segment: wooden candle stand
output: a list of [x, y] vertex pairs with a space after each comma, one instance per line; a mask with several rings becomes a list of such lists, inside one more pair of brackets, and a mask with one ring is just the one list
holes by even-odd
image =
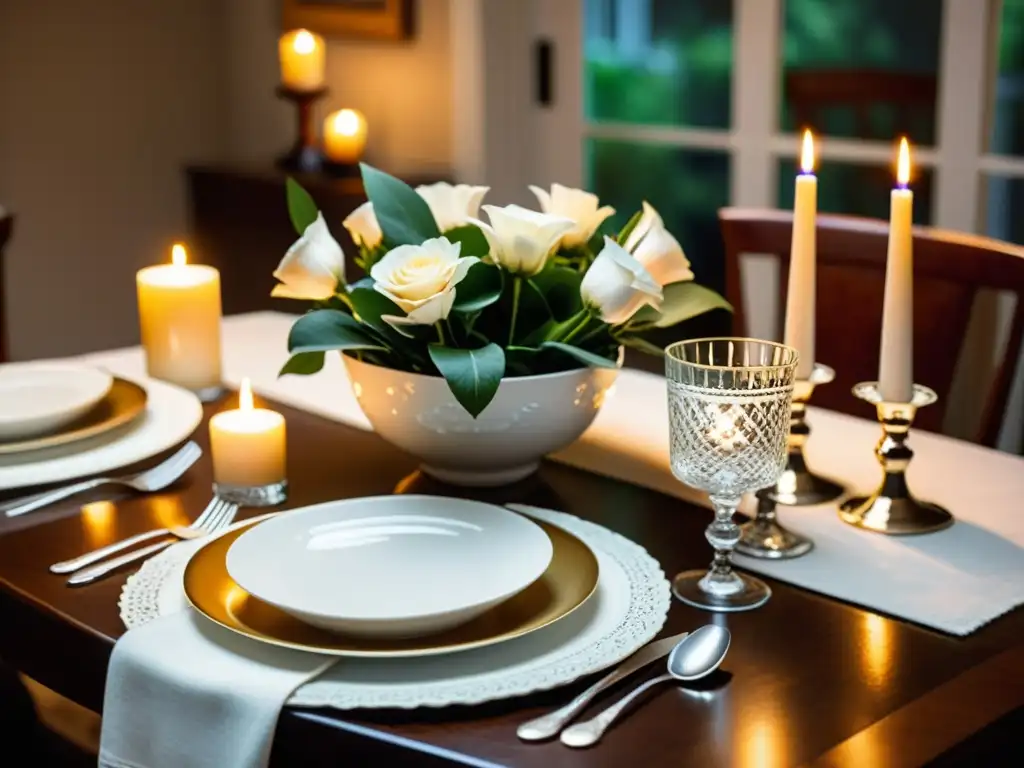
[[313, 126], [312, 109], [316, 101], [328, 93], [328, 89], [324, 87], [309, 91], [298, 91], [279, 85], [276, 91], [278, 97], [295, 103], [297, 118], [297, 138], [291, 150], [277, 160], [277, 166], [283, 170], [295, 172], [314, 172], [320, 170], [324, 163], [324, 159], [318, 144]]

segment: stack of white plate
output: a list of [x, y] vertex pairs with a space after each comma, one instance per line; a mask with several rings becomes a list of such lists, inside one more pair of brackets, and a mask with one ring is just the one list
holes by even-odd
[[597, 589], [598, 562], [590, 548], [566, 530], [503, 508], [473, 501], [443, 497], [400, 495], [338, 501], [295, 510], [238, 528], [206, 544], [192, 557], [184, 576], [185, 593], [197, 610], [224, 627], [264, 642], [323, 653], [369, 657], [426, 656], [491, 645], [533, 632], [564, 618], [584, 604]]
[[147, 459], [185, 440], [194, 430], [202, 418], [202, 406], [192, 393], [161, 382], [147, 381], [143, 384], [116, 377], [98, 368], [55, 362], [0, 364], [0, 490], [55, 483], [108, 471]]

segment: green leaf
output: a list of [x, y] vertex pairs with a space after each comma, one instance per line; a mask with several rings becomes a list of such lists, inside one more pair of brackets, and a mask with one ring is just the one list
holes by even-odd
[[288, 374], [303, 375], [310, 375], [318, 372], [323, 368], [325, 355], [321, 350], [317, 352], [303, 352], [293, 355], [280, 370], [278, 376], [283, 376]]
[[628, 221], [624, 227], [620, 231], [616, 237], [616, 242], [623, 246], [638, 224], [642, 216], [642, 211], [637, 211]]
[[501, 295], [503, 284], [501, 271], [498, 267], [482, 262], [478, 262], [471, 267], [461, 282], [456, 285], [456, 298], [453, 307], [453, 311], [465, 313], [479, 311], [495, 303]]
[[614, 369], [619, 367], [617, 362], [603, 357], [571, 345], [552, 341], [545, 341], [540, 346], [544, 349], [549, 349], [556, 350], [571, 357], [589, 367], [608, 368]]
[[439, 237], [440, 232], [428, 205], [411, 187], [396, 178], [361, 162], [360, 166], [364, 187], [369, 200], [373, 203], [374, 212], [386, 242], [393, 246], [402, 245], [418, 245], [429, 239]]
[[347, 286], [349, 293], [360, 288], [365, 288], [372, 289], [375, 281], [370, 276], [365, 276], [360, 278]]
[[585, 263], [588, 267], [590, 263], [592, 263], [598, 253], [603, 249], [605, 236], [611, 237], [619, 242], [610, 219], [606, 219], [597, 229], [586, 244], [585, 249]]
[[439, 344], [430, 344], [429, 349], [430, 357], [448, 384], [450, 391], [471, 416], [475, 418], [483, 411], [493, 398], [505, 373], [505, 355], [498, 345], [492, 343], [480, 349], [461, 349], [445, 347]]
[[291, 328], [288, 340], [288, 348], [291, 353], [316, 352], [331, 350], [358, 349], [373, 349], [386, 351], [385, 347], [378, 343], [369, 336], [357, 320], [338, 310], [324, 309], [311, 312], [298, 319]]
[[362, 285], [349, 291], [349, 298], [358, 316], [359, 321], [377, 330], [385, 330], [391, 327], [381, 319], [382, 315], [391, 315], [404, 316], [406, 313], [388, 297], [369, 286]]
[[316, 203], [306, 190], [292, 178], [288, 177], [286, 181], [286, 196], [289, 215], [293, 226], [300, 236], [305, 232], [306, 228], [316, 220], [319, 212]]
[[643, 307], [630, 321], [630, 325], [646, 325], [661, 328], [665, 328], [717, 308], [732, 311], [732, 306], [718, 293], [695, 283], [688, 281], [670, 284], [664, 288], [664, 298], [660, 311], [648, 306]]
[[555, 321], [563, 321], [579, 312], [582, 307], [582, 301], [580, 293], [580, 286], [583, 275], [577, 270], [565, 267], [555, 266], [549, 266], [537, 275], [529, 279], [531, 283], [543, 297]]
[[660, 347], [639, 336], [627, 335], [618, 337], [617, 340], [626, 346], [637, 350], [644, 353], [659, 357], [664, 357], [664, 350]]
[[485, 258], [490, 253], [490, 245], [481, 229], [474, 225], [470, 224], [448, 230], [442, 235], [453, 243], [462, 243], [460, 256], [475, 256], [479, 258]]

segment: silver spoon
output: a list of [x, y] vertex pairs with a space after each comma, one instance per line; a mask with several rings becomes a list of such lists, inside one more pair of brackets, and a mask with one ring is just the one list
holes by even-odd
[[718, 668], [729, 649], [731, 636], [727, 628], [717, 625], [705, 625], [681, 640], [670, 653], [667, 662], [667, 674], [647, 681], [591, 719], [571, 726], [561, 733], [561, 743], [571, 747], [586, 747], [597, 743], [607, 729], [632, 702], [652, 687], [665, 682], [676, 681], [692, 681], [706, 676]]

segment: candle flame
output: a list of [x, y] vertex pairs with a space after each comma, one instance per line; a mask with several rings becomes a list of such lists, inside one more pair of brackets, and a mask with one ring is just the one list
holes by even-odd
[[345, 108], [337, 112], [333, 119], [333, 128], [336, 133], [346, 136], [355, 136], [359, 131], [361, 119], [359, 113], [352, 109]]
[[253, 411], [254, 405], [250, 379], [246, 377], [242, 380], [239, 392], [239, 409], [243, 411]]
[[304, 29], [299, 29], [296, 34], [293, 41], [293, 48], [296, 53], [301, 54], [311, 54], [316, 48], [316, 41], [313, 35], [308, 31]]
[[804, 173], [812, 173], [814, 170], [814, 146], [813, 137], [809, 129], [804, 132], [803, 137], [801, 159], [801, 168]]
[[172, 246], [171, 259], [173, 265], [180, 266], [187, 264], [187, 252], [184, 245], [180, 243], [176, 243]]
[[906, 137], [902, 137], [900, 142], [897, 165], [897, 182], [902, 186], [906, 186], [910, 180], [910, 156], [909, 145]]

